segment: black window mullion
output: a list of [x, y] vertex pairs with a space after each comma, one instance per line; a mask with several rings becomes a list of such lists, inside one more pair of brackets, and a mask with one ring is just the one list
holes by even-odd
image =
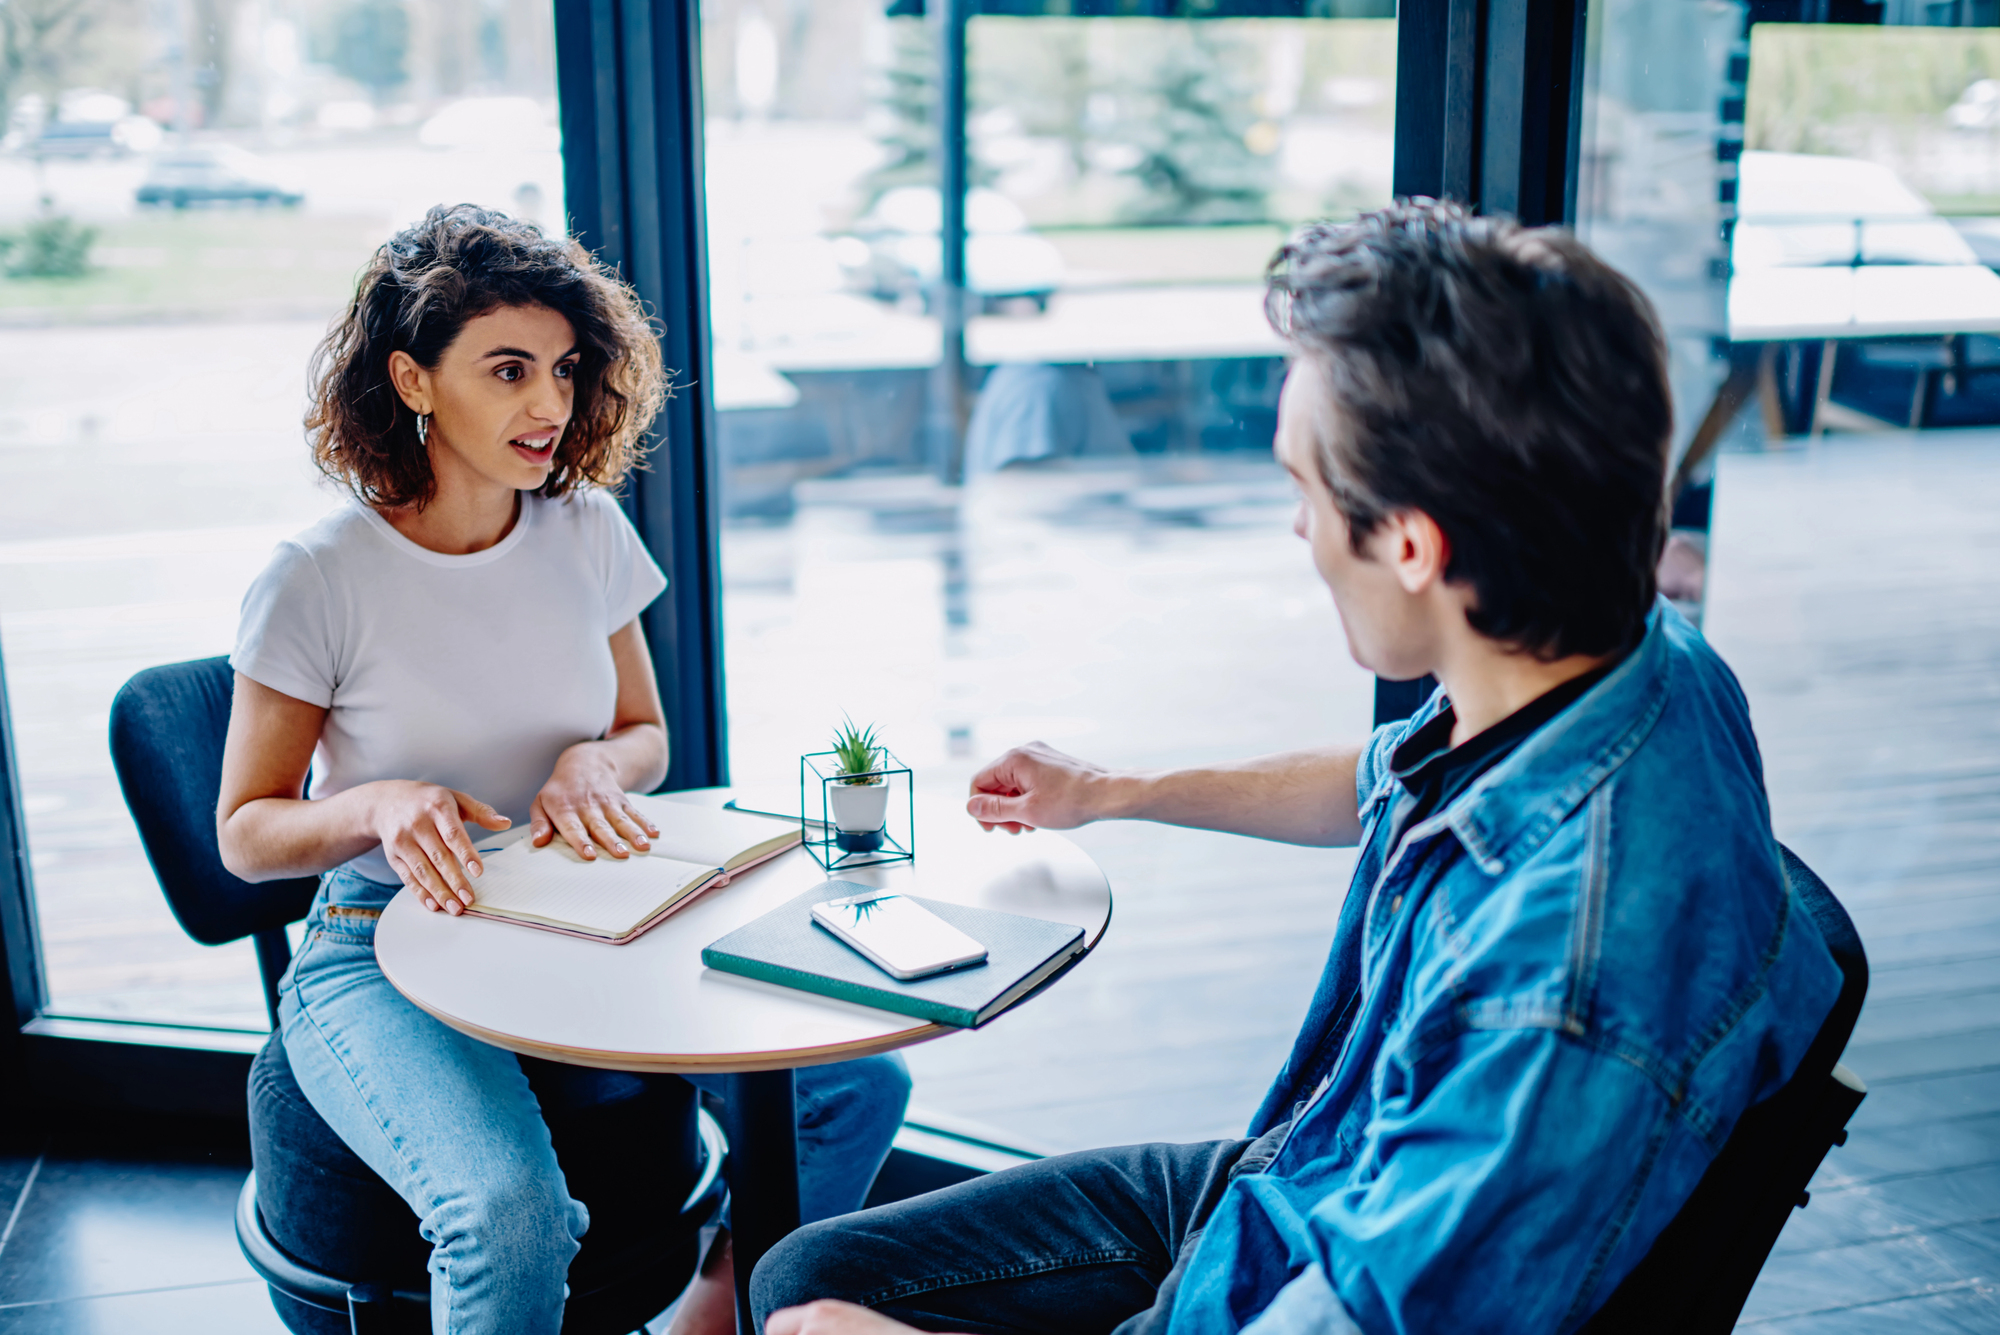
[[[1482, 212], [1510, 214], [1529, 224], [1573, 223], [1579, 158], [1586, 0], [1402, 0], [1398, 7], [1397, 91], [1393, 179], [1394, 194], [1452, 199]], [[1375, 724], [1407, 718], [1436, 685], [1427, 677], [1407, 682], [1376, 680]]]
[[[0, 655], [0, 938], [4, 938], [4, 951], [0, 951], [1, 984], [12, 1001], [16, 1030], [39, 1015], [46, 1001], [45, 977], [32, 892], [32, 878], [18, 763], [3, 659]], [[4, 1066], [13, 1068], [12, 1049], [19, 1046], [11, 1044]]]
[[622, 271], [660, 323], [662, 352], [676, 389], [656, 426], [651, 466], [634, 478], [625, 501], [634, 523], [669, 579], [669, 589], [643, 616], [672, 740], [667, 789], [713, 786], [728, 778], [721, 634], [719, 549], [720, 505], [711, 386], [697, 0], [556, 0], [558, 69], [567, 194], [573, 229], [584, 243]]

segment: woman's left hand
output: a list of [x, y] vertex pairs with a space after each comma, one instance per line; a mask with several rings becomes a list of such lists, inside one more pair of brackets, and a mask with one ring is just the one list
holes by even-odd
[[619, 782], [618, 770], [611, 757], [603, 753], [603, 742], [586, 742], [568, 748], [560, 757], [551, 776], [535, 800], [530, 811], [532, 844], [541, 848], [559, 834], [586, 860], [594, 860], [600, 851], [620, 860], [629, 857], [633, 851], [646, 852], [660, 831], [632, 806]]

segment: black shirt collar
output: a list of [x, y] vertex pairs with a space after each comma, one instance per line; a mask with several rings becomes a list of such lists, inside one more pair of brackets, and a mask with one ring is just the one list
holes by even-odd
[[1417, 801], [1417, 808], [1404, 814], [1404, 829], [1440, 809], [1613, 670], [1623, 655], [1561, 684], [1455, 748], [1449, 740], [1456, 721], [1454, 709], [1448, 704], [1438, 715], [1411, 734], [1391, 755], [1391, 771]]

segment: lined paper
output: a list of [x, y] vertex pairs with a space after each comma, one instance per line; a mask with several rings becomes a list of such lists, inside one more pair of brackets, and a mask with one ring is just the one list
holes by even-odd
[[739, 867], [800, 838], [797, 824], [737, 812], [630, 794], [627, 799], [660, 830], [649, 853], [633, 849], [630, 857], [621, 860], [602, 851], [588, 861], [560, 837], [538, 849], [525, 837], [483, 857], [484, 874], [473, 882], [474, 911], [620, 940], [725, 869]]
[[540, 849], [525, 839], [484, 858], [485, 874], [472, 883], [476, 908], [615, 938], [628, 934], [693, 883], [716, 872], [716, 864], [694, 864], [655, 851], [619, 860], [602, 853], [595, 861], [585, 861], [559, 839]]

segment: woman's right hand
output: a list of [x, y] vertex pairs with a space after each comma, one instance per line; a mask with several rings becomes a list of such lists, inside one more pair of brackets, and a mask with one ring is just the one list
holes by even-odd
[[390, 866], [427, 909], [458, 914], [475, 902], [471, 882], [484, 871], [464, 826], [468, 820], [490, 830], [505, 830], [512, 821], [487, 804], [464, 793], [434, 784], [412, 781], [384, 781], [373, 784], [372, 824]]

